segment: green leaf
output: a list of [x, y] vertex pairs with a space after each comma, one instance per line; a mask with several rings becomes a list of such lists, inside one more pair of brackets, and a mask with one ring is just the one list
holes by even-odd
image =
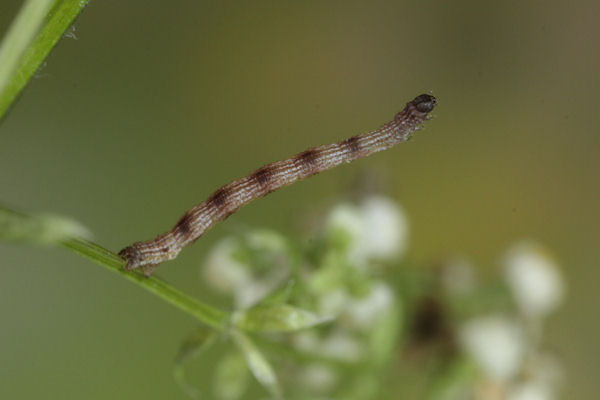
[[148, 278], [137, 272], [124, 270], [124, 260], [114, 253], [96, 244], [80, 239], [73, 238], [61, 243], [61, 245], [120, 275], [142, 287], [183, 311], [191, 315], [203, 323], [219, 331], [224, 330], [225, 322], [230, 318], [228, 314], [196, 299], [182, 292], [158, 278], [154, 276]]
[[214, 393], [217, 398], [224, 400], [236, 400], [242, 397], [248, 386], [250, 374], [246, 365], [245, 359], [241, 353], [237, 352], [230, 352], [223, 357], [219, 362], [216, 368], [214, 380]]
[[0, 45], [0, 119], [4, 116], [7, 110], [44, 61], [53, 48], [73, 22], [76, 17], [86, 5], [89, 0], [27, 0], [13, 22]]
[[278, 305], [286, 302], [289, 300], [296, 283], [292, 278], [284, 286], [280, 288], [275, 290], [260, 301], [260, 306], [265, 306], [270, 305], [268, 306]]
[[319, 316], [312, 312], [287, 304], [280, 304], [276, 305], [260, 305], [251, 309], [238, 311], [233, 314], [232, 318], [233, 324], [242, 330], [256, 332], [283, 332], [294, 331], [311, 327], [326, 322], [331, 321], [332, 318]]
[[181, 345], [173, 366], [173, 375], [175, 380], [181, 388], [190, 398], [197, 399], [201, 399], [201, 394], [200, 390], [188, 382], [185, 375], [185, 368], [184, 363], [188, 360], [197, 357], [210, 347], [215, 342], [216, 336], [215, 332], [210, 331], [203, 327], [201, 327], [195, 331], [185, 339]]
[[[65, 236], [63, 231], [60, 239], [53, 237], [52, 243], [68, 249], [73, 252], [84, 257], [109, 270], [120, 275], [161, 298], [176, 307], [216, 330], [221, 331], [225, 329], [225, 324], [230, 318], [229, 314], [202, 302], [182, 292], [156, 277], [147, 278], [138, 272], [124, 270], [124, 260], [114, 253], [92, 242], [73, 236]], [[0, 206], [0, 239], [10, 239], [11, 231], [26, 232], [22, 239], [33, 243], [40, 242], [34, 238], [40, 233], [28, 226], [36, 218]]]
[[91, 235], [88, 229], [76, 221], [69, 218], [51, 215], [44, 215], [32, 216], [16, 212], [0, 206], [0, 240], [36, 243], [37, 244], [55, 244], [71, 237], [90, 237]]
[[231, 330], [231, 337], [242, 353], [250, 370], [259, 383], [264, 387], [276, 398], [281, 398], [281, 392], [277, 378], [271, 365], [248, 337], [241, 332], [236, 330]]
[[175, 359], [175, 364], [177, 365], [196, 357], [210, 347], [215, 342], [216, 336], [215, 332], [209, 330], [204, 327], [200, 327], [187, 337], [184, 340], [181, 344], [177, 355]]

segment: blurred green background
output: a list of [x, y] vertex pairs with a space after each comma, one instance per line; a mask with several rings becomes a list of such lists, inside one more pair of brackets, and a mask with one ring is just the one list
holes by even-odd
[[[199, 298], [220, 305], [202, 285], [198, 271], [207, 251], [218, 239], [242, 226], [262, 226], [297, 235], [305, 214], [348, 196], [360, 176], [377, 176], [383, 191], [403, 204], [411, 219], [410, 259], [425, 265], [457, 255], [471, 259], [484, 274], [496, 267], [505, 249], [517, 239], [534, 238], [548, 247], [563, 267], [569, 290], [566, 305], [548, 322], [547, 341], [564, 361], [568, 376], [567, 398], [592, 398], [600, 390], [597, 304], [599, 223], [600, 117], [600, 53], [598, 49], [600, 5], [597, 1], [509, 1], [503, 2], [455, 1], [220, 2], [92, 1], [75, 23], [75, 38], [63, 38], [0, 126], [0, 202], [23, 210], [64, 214], [82, 222], [94, 232], [96, 241], [115, 251], [134, 241], [151, 238], [170, 227], [185, 210], [199, 202], [219, 186], [262, 165], [319, 144], [332, 142], [380, 126], [417, 94], [432, 91], [439, 101], [434, 120], [408, 144], [323, 174], [276, 193], [242, 210], [159, 271], [159, 276]], [[0, 398], [185, 398], [171, 377], [172, 360], [182, 338], [197, 325], [191, 318], [118, 277], [64, 250], [1, 244], [0, 296]], [[3, 0], [0, 6], [0, 31], [4, 34], [22, 1]], [[211, 367], [209, 358], [191, 376], [201, 383]]]

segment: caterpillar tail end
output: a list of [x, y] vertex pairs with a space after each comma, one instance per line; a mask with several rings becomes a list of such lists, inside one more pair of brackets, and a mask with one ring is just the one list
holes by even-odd
[[126, 261], [124, 268], [125, 270], [130, 271], [135, 269], [140, 268], [146, 277], [150, 277], [158, 266], [158, 264], [145, 262], [140, 251], [133, 246], [128, 246], [120, 251], [118, 254], [120, 257]]

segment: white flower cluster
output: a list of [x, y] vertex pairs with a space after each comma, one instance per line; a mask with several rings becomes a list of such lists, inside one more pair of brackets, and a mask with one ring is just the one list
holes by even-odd
[[[403, 254], [407, 244], [408, 222], [403, 210], [394, 202], [382, 196], [373, 196], [365, 199], [358, 205], [341, 204], [333, 208], [326, 221], [326, 232], [328, 236], [341, 235], [347, 239], [344, 254], [347, 264], [358, 269], [358, 274], [367, 285], [367, 289], [359, 294], [352, 291], [344, 284], [330, 284], [323, 290], [318, 291], [317, 309], [319, 314], [333, 316], [336, 321], [336, 328], [324, 335], [318, 335], [313, 332], [300, 332], [294, 335], [293, 343], [296, 348], [305, 352], [319, 355], [344, 362], [355, 363], [365, 362], [370, 355], [365, 336], [371, 334], [378, 326], [393, 332], [398, 302], [393, 290], [387, 283], [373, 278], [369, 266], [371, 260], [387, 260], [397, 258]], [[316, 391], [324, 391], [334, 385], [338, 380], [338, 373], [329, 367], [319, 364], [317, 369], [314, 365], [308, 365], [300, 376], [304, 384]], [[390, 349], [385, 349], [381, 351], [387, 354]], [[381, 346], [387, 346], [382, 341]]]
[[[229, 237], [224, 239], [215, 246], [209, 254], [206, 260], [203, 271], [204, 279], [216, 289], [234, 296], [236, 309], [244, 309], [252, 306], [282, 284], [288, 279], [290, 270], [289, 259], [289, 250], [285, 239], [277, 233], [264, 230], [257, 230], [246, 233], [243, 237]], [[237, 256], [249, 250], [263, 254], [268, 254], [272, 264], [267, 273], [261, 274], [251, 260]]]
[[[322, 242], [327, 246], [314, 265], [303, 265], [298, 278], [303, 281], [296, 284], [304, 287], [316, 315], [332, 317], [335, 321], [331, 328], [321, 332], [306, 330], [290, 333], [288, 337], [293, 347], [302, 352], [344, 363], [360, 363], [366, 360], [372, 347], [365, 340], [378, 326], [385, 331], [390, 316], [395, 317], [397, 302], [392, 288], [387, 283], [373, 279], [373, 271], [369, 268], [371, 260], [388, 260], [400, 256], [406, 247], [407, 237], [407, 220], [401, 208], [392, 201], [381, 196], [372, 196], [357, 205], [344, 204], [334, 207], [326, 219], [325, 230]], [[284, 287], [292, 275], [292, 252], [288, 244], [281, 235], [266, 231], [253, 231], [240, 236], [228, 237], [216, 245], [207, 257], [203, 271], [204, 278], [214, 288], [233, 296], [237, 310], [247, 310], [275, 291]], [[325, 393], [339, 382], [339, 372], [328, 364], [312, 362], [301, 367], [295, 374], [301, 384], [315, 392]], [[261, 272], [247, 252], [267, 255], [271, 265]], [[393, 341], [379, 341], [375, 346], [394, 346]], [[384, 348], [378, 353], [389, 354], [391, 349]], [[342, 238], [342, 246], [332, 237]], [[397, 329], [393, 325], [389, 330]], [[354, 279], [355, 284], [348, 284]]]
[[496, 398], [496, 394], [501, 393], [500, 398], [508, 400], [551, 400], [557, 398], [563, 380], [563, 373], [560, 363], [550, 354], [538, 348], [541, 335], [541, 320], [559, 305], [564, 296], [564, 283], [556, 266], [548, 256], [537, 246], [531, 243], [519, 243], [509, 250], [504, 261], [504, 276], [518, 309], [518, 315], [489, 315], [468, 320], [461, 328], [459, 334], [462, 347], [478, 365], [484, 374], [480, 387], [479, 398]]
[[[204, 279], [216, 289], [234, 296], [236, 308], [248, 308], [264, 297], [288, 278], [290, 273], [289, 257], [290, 249], [284, 237], [274, 232], [263, 230], [257, 230], [246, 233], [243, 238], [237, 237], [227, 237], [213, 247], [206, 260], [203, 271]], [[406, 247], [407, 237], [407, 219], [402, 210], [396, 203], [382, 196], [373, 196], [366, 199], [358, 206], [343, 204], [334, 208], [327, 219], [327, 234], [334, 235], [340, 233], [348, 239], [345, 256], [353, 266], [366, 267], [370, 259], [388, 259], [400, 256]], [[249, 260], [237, 256], [244, 252], [244, 246], [260, 253], [269, 253], [277, 262], [276, 267], [270, 268], [268, 273], [264, 274], [257, 273], [256, 266]], [[326, 294], [327, 299], [322, 299], [321, 304], [338, 301], [345, 304], [348, 310], [352, 309], [356, 313], [370, 314], [370, 311], [357, 304], [349, 308], [347, 293], [336, 292], [336, 288], [332, 288], [331, 293]], [[384, 293], [380, 287], [371, 302], [386, 302]], [[333, 307], [324, 305], [322, 311], [333, 311], [326, 309]]]
[[[487, 287], [476, 279], [473, 266], [464, 261], [450, 263], [437, 270], [417, 269], [402, 276], [404, 286], [415, 292], [396, 294], [394, 286], [376, 276], [383, 271], [375, 267], [403, 256], [408, 240], [408, 221], [401, 207], [383, 196], [371, 196], [356, 204], [341, 204], [334, 207], [326, 218], [324, 233], [305, 254], [276, 232], [258, 230], [227, 238], [216, 245], [207, 257], [203, 273], [205, 279], [212, 287], [232, 296], [239, 321], [236, 326], [258, 328], [270, 317], [271, 328], [283, 325], [290, 329], [278, 338], [310, 360], [299, 364], [293, 373], [295, 389], [326, 398], [343, 388], [347, 378], [335, 365], [349, 365], [373, 385], [372, 392], [359, 398], [377, 398], [377, 374], [394, 354], [402, 354], [401, 342], [410, 347], [411, 324], [416, 317], [411, 312], [424, 297], [432, 296], [441, 301], [443, 335], [431, 337], [443, 345], [451, 342], [454, 349], [460, 349], [452, 355], [463, 362], [466, 358], [471, 371], [478, 370], [455, 385], [461, 396], [432, 397], [516, 400], [552, 400], [558, 397], [564, 377], [560, 362], [540, 346], [544, 319], [559, 306], [565, 295], [564, 281], [555, 263], [539, 246], [526, 242], [513, 246], [503, 259], [501, 284], [492, 288], [501, 292], [504, 307], [501, 311], [485, 309]], [[305, 329], [312, 324], [294, 324], [305, 328], [291, 329], [295, 317], [321, 321], [327, 316], [334, 321], [320, 329]], [[261, 314], [260, 308], [282, 294], [285, 298], [277, 310]], [[453, 314], [452, 303], [479, 310], [461, 316]], [[402, 333], [406, 342], [397, 341]], [[449, 371], [447, 382], [454, 379]]]

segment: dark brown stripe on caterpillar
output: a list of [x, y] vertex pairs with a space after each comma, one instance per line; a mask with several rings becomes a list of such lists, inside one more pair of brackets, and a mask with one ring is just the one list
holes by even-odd
[[218, 209], [223, 208], [230, 201], [228, 201], [230, 194], [229, 188], [225, 186], [221, 188], [212, 194], [208, 199], [207, 203]]
[[192, 230], [193, 218], [192, 214], [188, 212], [182, 217], [180, 219], [176, 224], [173, 229], [173, 231], [177, 231], [180, 235], [185, 235], [189, 234]]
[[257, 170], [253, 173], [251, 174], [250, 178], [254, 181], [262, 188], [266, 188], [269, 184], [271, 180], [273, 174], [271, 169], [268, 165]]
[[361, 149], [360, 144], [360, 140], [358, 136], [352, 136], [342, 142], [343, 146], [347, 147], [352, 157], [360, 157], [359, 153]]
[[176, 257], [183, 247], [195, 241], [216, 223], [226, 218], [244, 205], [273, 191], [309, 176], [334, 167], [342, 163], [352, 161], [389, 148], [408, 139], [427, 118], [437, 103], [436, 97], [424, 93], [413, 100], [391, 121], [374, 131], [351, 137], [335, 144], [311, 148], [291, 158], [269, 164], [255, 171], [248, 176], [229, 183], [216, 191], [204, 202], [190, 209], [175, 225], [171, 230], [150, 241], [138, 242], [122, 250], [119, 255], [126, 260], [125, 269], [130, 270], [141, 267], [146, 275], [150, 276], [158, 264]]
[[313, 148], [314, 149], [309, 149], [303, 152], [298, 154], [295, 159], [300, 166], [305, 170], [307, 175], [313, 175], [322, 171], [318, 167], [319, 154], [318, 150]]

